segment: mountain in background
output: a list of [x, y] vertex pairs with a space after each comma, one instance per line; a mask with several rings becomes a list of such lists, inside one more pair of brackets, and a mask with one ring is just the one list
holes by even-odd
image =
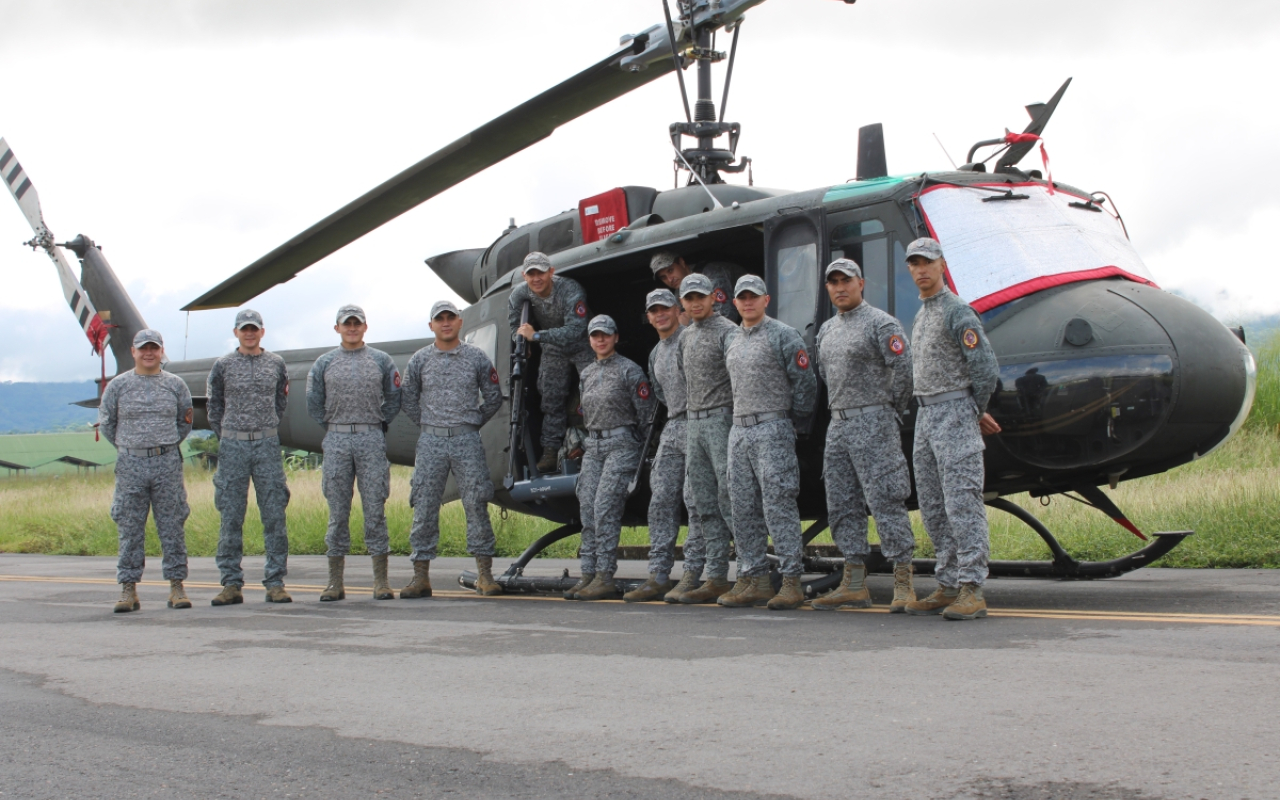
[[97, 411], [76, 406], [70, 404], [97, 396], [97, 387], [91, 380], [82, 382], [38, 383], [0, 382], [0, 433], [28, 433], [83, 428], [97, 420]]

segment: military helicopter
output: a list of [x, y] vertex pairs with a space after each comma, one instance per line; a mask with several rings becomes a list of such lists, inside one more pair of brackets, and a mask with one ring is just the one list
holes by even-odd
[[[524, 577], [523, 569], [545, 546], [578, 532], [573, 459], [556, 475], [537, 473], [538, 404], [525, 402], [535, 383], [538, 354], [515, 354], [505, 316], [522, 258], [533, 249], [548, 253], [558, 272], [584, 284], [594, 313], [609, 313], [620, 323], [621, 352], [642, 364], [657, 338], [642, 318], [641, 299], [654, 284], [648, 260], [659, 249], [677, 250], [692, 264], [715, 257], [765, 277], [773, 299], [769, 313], [801, 331], [809, 343], [832, 311], [821, 285], [822, 267], [838, 255], [857, 259], [867, 275], [867, 300], [911, 324], [920, 301], [902, 261], [907, 242], [931, 234], [947, 249], [950, 287], [980, 311], [1001, 365], [1001, 383], [989, 409], [1005, 430], [987, 442], [987, 503], [1022, 520], [1043, 539], [1054, 557], [1047, 562], [992, 562], [992, 574], [1063, 578], [1107, 578], [1146, 565], [1175, 547], [1189, 532], [1165, 533], [1128, 556], [1104, 563], [1073, 560], [1043, 524], [1004, 495], [1067, 495], [1093, 506], [1145, 539], [1099, 487], [1169, 470], [1219, 447], [1239, 428], [1251, 407], [1255, 371], [1242, 339], [1196, 306], [1155, 286], [1106, 194], [1077, 189], [1035, 169], [1021, 169], [1071, 81], [1044, 103], [1026, 107], [1031, 119], [1024, 131], [977, 142], [955, 171], [888, 175], [881, 126], [860, 129], [855, 181], [798, 192], [727, 183], [725, 177], [751, 168], [736, 152], [741, 126], [718, 115], [711, 91], [713, 64], [727, 61], [723, 111], [744, 14], [764, 0], [680, 0], [661, 23], [631, 36], [597, 63], [448, 145], [299, 234], [186, 306], [196, 310], [238, 306], [424, 201], [550, 135], [559, 126], [668, 73], [678, 75], [687, 118], [668, 127], [676, 167], [689, 177], [686, 185], [671, 190], [622, 185], [580, 200], [574, 210], [507, 230], [488, 245], [428, 257], [428, 266], [470, 305], [463, 310], [465, 338], [489, 352], [509, 389], [508, 411], [481, 430], [500, 507], [562, 523], [528, 549], [500, 580], [509, 590], [554, 591], [574, 579]], [[827, 416], [820, 412], [799, 444], [802, 517], [812, 520], [806, 542], [826, 528], [820, 461]], [[318, 451], [323, 434], [295, 401], [280, 432], [287, 445]], [[412, 464], [417, 430], [399, 418], [388, 433], [388, 453], [396, 463]], [[142, 321], [122, 322], [119, 282], [92, 294], [127, 336], [110, 336], [113, 352]], [[88, 238], [67, 243], [81, 259], [84, 284], [102, 280], [111, 270]], [[324, 348], [283, 352], [299, 397], [307, 371]], [[212, 359], [170, 363], [200, 399]], [[809, 558], [809, 595], [833, 582], [839, 561]], [[628, 502], [624, 525], [644, 524], [649, 496], [642, 480]], [[376, 344], [403, 365], [427, 339]], [[904, 449], [909, 455], [914, 416], [904, 419]], [[727, 53], [716, 49], [716, 34], [733, 34]], [[692, 104], [683, 73], [696, 64]]]

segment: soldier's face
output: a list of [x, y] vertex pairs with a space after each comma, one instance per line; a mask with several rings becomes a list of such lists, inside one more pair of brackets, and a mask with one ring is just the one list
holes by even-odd
[[764, 317], [770, 297], [769, 295], [758, 295], [752, 292], [744, 291], [735, 297], [734, 304], [742, 318], [744, 325], [748, 327], [755, 325]]
[[678, 311], [675, 307], [655, 305], [649, 308], [647, 312], [648, 322], [660, 333], [668, 333], [679, 325]]
[[715, 306], [713, 298], [708, 295], [695, 292], [691, 292], [681, 299], [685, 309], [694, 320], [700, 321], [708, 319], [715, 313]]
[[367, 330], [367, 324], [353, 316], [348, 318], [341, 323], [334, 326], [335, 331], [339, 333], [344, 346], [355, 348], [363, 344], [364, 335]]
[[462, 327], [462, 319], [451, 311], [441, 311], [429, 324], [430, 329], [436, 334], [437, 343], [449, 345], [457, 341]]
[[148, 372], [154, 372], [160, 370], [164, 355], [164, 350], [159, 344], [149, 342], [140, 347], [132, 347], [131, 351], [137, 366]]
[[550, 293], [554, 268], [543, 271], [532, 270], [524, 274], [525, 281], [533, 292], [541, 297], [547, 297]]
[[259, 348], [264, 331], [265, 330], [253, 325], [248, 325], [241, 328], [235, 329], [234, 333], [241, 348], [247, 351], [254, 351]]
[[930, 260], [921, 255], [914, 255], [908, 261], [909, 270], [915, 283], [919, 289], [922, 297], [930, 297], [937, 293], [942, 287], [946, 264], [945, 258]]
[[657, 272], [657, 276], [662, 283], [672, 290], [678, 290], [680, 283], [685, 277], [691, 273], [690, 269], [683, 259], [678, 259], [669, 266]]
[[865, 282], [862, 278], [854, 278], [840, 272], [833, 272], [826, 280], [826, 287], [832, 304], [840, 311], [848, 311], [858, 306], [862, 301]]
[[603, 331], [597, 331], [590, 334], [590, 344], [598, 359], [603, 359], [609, 357], [614, 353], [619, 337], [617, 334], [609, 334]]

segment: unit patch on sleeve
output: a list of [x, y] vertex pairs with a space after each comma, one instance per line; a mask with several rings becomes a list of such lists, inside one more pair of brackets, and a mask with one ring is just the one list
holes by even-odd
[[649, 383], [642, 381], [637, 388], [637, 395], [643, 400], [648, 400], [650, 396], [651, 392]]
[[716, 303], [725, 303], [728, 299], [724, 290], [717, 287], [713, 293], [713, 297]]
[[965, 330], [962, 335], [962, 339], [963, 343], [967, 348], [972, 349], [976, 348], [979, 342], [979, 338], [977, 332], [973, 329], [970, 328]]
[[587, 308], [584, 301], [579, 300], [576, 304], [574, 308], [574, 313], [579, 317], [585, 317], [587, 313]]
[[796, 364], [802, 369], [809, 369], [810, 361], [806, 351], [802, 349], [796, 354]]
[[492, 383], [496, 384], [500, 383], [500, 379], [499, 374], [496, 370], [496, 368], [491, 367], [490, 374], [489, 378]]
[[185, 413], [184, 420], [186, 424], [193, 424], [193, 408], [188, 408]]
[[397, 389], [401, 387], [401, 378], [400, 374], [397, 369], [395, 372], [394, 370], [393, 381], [394, 385]]
[[905, 344], [901, 336], [896, 335], [892, 335], [889, 337], [888, 346], [890, 351], [896, 355], [901, 355], [905, 349]]

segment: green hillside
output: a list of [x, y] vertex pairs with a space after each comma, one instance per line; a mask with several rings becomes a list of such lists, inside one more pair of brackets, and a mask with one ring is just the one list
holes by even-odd
[[97, 411], [70, 405], [75, 402], [97, 396], [97, 387], [92, 381], [80, 382], [46, 383], [0, 382], [0, 433], [28, 433], [63, 429], [88, 425], [96, 421]]
[[[68, 457], [104, 466], [113, 465], [116, 460], [116, 451], [105, 439], [96, 441], [94, 430], [86, 428], [85, 432], [17, 435], [0, 435], [0, 460], [31, 468], [31, 474], [50, 474], [73, 473], [83, 468], [71, 463], [61, 462], [56, 459]], [[184, 455], [190, 455], [189, 445], [184, 441], [183, 448]], [[8, 469], [0, 470], [0, 475], [12, 474]]]

